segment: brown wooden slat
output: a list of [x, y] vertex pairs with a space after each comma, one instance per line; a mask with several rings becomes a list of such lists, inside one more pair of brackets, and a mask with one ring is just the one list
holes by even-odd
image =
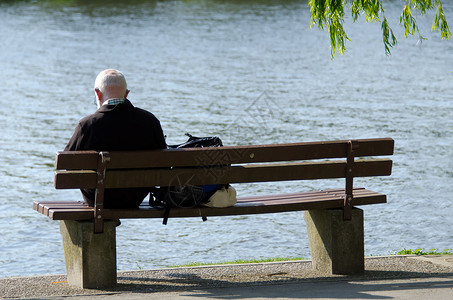
[[262, 196], [254, 197], [254, 199], [247, 200], [245, 201], [241, 199], [238, 200], [238, 204], [243, 204], [247, 205], [251, 203], [263, 203], [266, 205], [270, 203], [288, 203], [300, 201], [301, 196], [308, 201], [311, 199], [318, 200], [322, 200], [332, 198], [338, 198], [343, 196], [341, 194], [337, 194], [323, 193], [307, 195], [299, 194], [300, 193], [292, 195], [288, 194], [289, 195], [283, 195], [272, 197], [272, 195], [266, 196]]
[[47, 216], [49, 215], [49, 211], [53, 210], [54, 209], [67, 208], [82, 209], [89, 208], [89, 207], [86, 203], [78, 201], [63, 201], [55, 202], [57, 201], [49, 202], [37, 202], [35, 201], [33, 208], [37, 211]]
[[34, 201], [33, 204], [33, 210], [34, 208], [36, 211], [36, 207], [39, 205], [45, 205], [50, 204], [48, 205], [55, 204], [71, 204], [69, 205], [76, 204], [85, 204], [84, 202], [80, 201], [66, 201], [62, 200], [60, 201]]
[[[259, 200], [260, 201], [265, 201], [268, 199], [274, 200], [275, 199], [287, 199], [303, 197], [309, 198], [310, 197], [319, 197], [320, 194], [333, 195], [342, 195], [345, 193], [345, 189], [331, 189], [327, 190], [316, 191], [302, 192], [298, 192], [287, 194], [275, 194], [264, 196], [252, 196], [240, 197], [236, 200], [239, 202], [251, 202]], [[354, 187], [354, 195], [359, 195], [364, 194], [370, 191], [360, 187]], [[375, 192], [370, 192], [373, 193]]]
[[[159, 150], [149, 151], [110, 152], [111, 161], [107, 167], [112, 169], [129, 168], [179, 167], [183, 166], [204, 165], [231, 164], [287, 161], [338, 158], [346, 157], [347, 141], [329, 141], [325, 142], [317, 142], [282, 144], [244, 146], [228, 146], [216, 148], [194, 148]], [[81, 156], [80, 152], [63, 152], [57, 152], [56, 170], [87, 169], [96, 169], [98, 156], [96, 152], [85, 152], [79, 164], [76, 154]], [[382, 139], [358, 139], [359, 148], [354, 154], [359, 157], [368, 156], [393, 155], [394, 140], [390, 138]]]
[[66, 208], [64, 209], [58, 209], [50, 210], [48, 215], [50, 219], [55, 220], [77, 220], [81, 221], [86, 220], [90, 220], [94, 219], [94, 210], [92, 207], [91, 210], [85, 209], [83, 210], [79, 209], [74, 209]]
[[[294, 211], [320, 209], [343, 208], [343, 199], [339, 198], [322, 201], [300, 201], [296, 203], [279, 204], [273, 205], [264, 205], [261, 203], [252, 203], [248, 205], [239, 205], [227, 208], [208, 208], [178, 209], [170, 209], [170, 217], [197, 217], [204, 216], [208, 217], [217, 216], [256, 214], [267, 213], [273, 213]], [[113, 210], [104, 210], [104, 217], [108, 219], [123, 218], [163, 218], [163, 210], [148, 209], [142, 210], [124, 210], [120, 212]], [[359, 197], [354, 200], [354, 205], [363, 205], [370, 204], [385, 203], [386, 199], [385, 195], [377, 194], [364, 197]]]
[[[317, 191], [319, 192], [299, 193], [297, 198], [291, 198], [292, 194], [285, 194], [291, 199], [287, 201], [276, 199], [272, 201], [271, 196], [265, 196], [255, 197], [255, 201], [241, 203], [241, 199], [238, 199], [238, 204], [233, 207], [225, 208], [209, 208], [205, 207], [197, 208], [187, 208], [183, 209], [173, 208], [170, 212], [170, 217], [182, 217], [213, 216], [236, 215], [267, 213], [316, 209], [343, 208], [343, 201], [341, 192], [335, 196], [335, 193], [327, 193], [324, 191]], [[103, 213], [105, 219], [138, 218], [162, 218], [164, 210], [143, 206], [138, 209], [105, 209]], [[62, 220], [66, 219], [75, 220], [91, 220], [94, 216], [92, 207], [81, 207], [78, 204], [72, 207], [70, 206], [64, 206], [49, 208], [49, 218], [56, 220]], [[354, 196], [353, 205], [362, 205], [382, 203], [386, 203], [386, 196], [382, 194], [360, 188], [355, 190]], [[314, 193], [318, 193], [318, 197], [314, 197]]]
[[63, 205], [69, 205], [71, 206], [76, 205], [80, 205], [84, 206], [88, 205], [84, 202], [82, 201], [34, 201], [33, 205], [33, 209], [37, 210], [37, 207], [40, 206], [44, 206]]
[[[332, 200], [341, 198], [344, 193], [344, 189], [338, 189], [334, 190], [318, 191], [308, 192], [304, 192], [288, 194], [270, 195], [238, 198], [238, 206], [242, 206], [247, 205], [251, 206], [264, 205], [272, 205], [298, 203], [303, 199], [307, 202], [314, 201], [321, 201]], [[93, 214], [93, 208], [88, 206], [86, 203], [78, 201], [58, 201], [40, 202], [34, 201], [34, 209], [47, 216], [56, 212], [61, 213], [74, 212], [74, 210], [83, 211], [81, 212]], [[372, 195], [376, 195], [376, 193], [360, 188], [356, 188], [354, 191], [354, 197], [364, 197]], [[88, 215], [84, 218], [93, 218]]]
[[[106, 172], [105, 187], [108, 188], [141, 187], [187, 185], [260, 182], [275, 181], [304, 180], [336, 178], [345, 178], [346, 161], [326, 161], [320, 162], [256, 165], [237, 166], [220, 168], [184, 168], [148, 170], [114, 170]], [[57, 189], [80, 188], [96, 188], [96, 175], [94, 171], [57, 171], [55, 175], [55, 185]], [[391, 174], [392, 161], [388, 159], [375, 159], [371, 160], [357, 160], [354, 165], [354, 177], [378, 176], [386, 176]]]
[[[111, 171], [107, 173], [106, 182], [106, 188], [184, 185], [250, 182], [296, 180], [331, 178], [344, 178], [345, 170], [345, 162], [323, 162], [319, 163], [305, 163], [278, 165], [266, 165], [238, 166], [226, 168], [192, 169], [154, 170], [143, 170]], [[84, 172], [63, 171], [59, 173], [56, 179], [56, 188], [95, 188], [96, 181], [92, 172], [87, 171], [86, 179]], [[368, 161], [357, 161], [355, 169], [355, 177], [391, 175], [391, 160], [370, 160]], [[79, 176], [76, 182], [75, 176]], [[71, 176], [66, 178], [69, 173]]]
[[74, 170], [72, 171], [55, 171], [54, 182], [54, 187], [57, 189], [63, 189], [84, 188], [96, 188], [97, 178], [97, 172], [90, 170], [78, 171], [80, 170]]
[[[305, 195], [324, 193], [332, 193], [344, 191], [344, 189], [329, 189], [325, 190], [311, 191], [298, 192], [287, 194], [288, 193], [282, 194], [273, 194], [268, 196], [273, 197], [286, 196], [290, 195], [290, 196], [294, 195], [296, 196], [304, 194]], [[255, 196], [245, 196], [238, 198], [238, 202], [240, 199], [241, 201], [244, 200], [251, 198], [252, 199], [258, 197], [265, 197], [263, 196], [257, 196], [253, 195]], [[356, 189], [364, 189], [362, 188], [354, 188], [354, 192], [355, 190]]]
[[[305, 201], [309, 202], [312, 201], [322, 201], [341, 198], [342, 200], [344, 197], [344, 192], [342, 193], [319, 193], [318, 195], [314, 194], [310, 195], [293, 195], [295, 196], [289, 195], [285, 197], [280, 197], [272, 198], [272, 196], [264, 197], [260, 198], [258, 197], [253, 201], [240, 201], [237, 203], [247, 205], [251, 203], [261, 203], [265, 205], [277, 204], [286, 203], [295, 203], [300, 201], [301, 197], [303, 197]], [[365, 197], [377, 194], [373, 192], [369, 192], [367, 193], [354, 193], [354, 197]]]
[[[260, 204], [265, 205], [291, 204], [300, 202], [303, 197], [305, 202], [309, 203], [310, 202], [317, 202], [328, 201], [336, 199], [344, 199], [343, 194], [332, 194], [328, 193], [328, 194], [321, 193], [317, 196], [314, 195], [306, 197], [307, 196], [299, 197], [278, 198], [272, 199], [273, 198], [261, 199], [256, 199], [255, 201], [245, 202], [238, 202], [239, 205], [248, 205], [252, 204], [256, 205]], [[371, 192], [366, 193], [354, 193], [354, 197], [358, 199], [363, 199], [370, 196], [374, 196], [378, 193]]]
[[80, 201], [34, 201], [33, 204], [33, 209], [37, 211], [39, 211], [40, 208], [47, 205], [51, 205], [59, 203], [59, 204], [70, 205], [77, 203], [80, 203]]
[[34, 201], [33, 204], [33, 210], [34, 210], [38, 211], [40, 203], [39, 201]]
[[69, 205], [59, 204], [61, 205], [56, 205], [48, 206], [50, 205], [43, 206], [43, 210], [42, 212], [43, 214], [48, 216], [52, 210], [67, 209], [76, 209], [82, 211], [89, 211], [93, 212], [94, 211], [93, 208], [86, 205]]
[[62, 151], [56, 153], [55, 166], [56, 170], [66, 169], [70, 170], [87, 169], [91, 169], [95, 170], [97, 167], [98, 159], [99, 155], [97, 151]]

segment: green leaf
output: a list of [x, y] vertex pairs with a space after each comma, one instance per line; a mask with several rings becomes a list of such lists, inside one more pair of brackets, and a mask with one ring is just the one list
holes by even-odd
[[[326, 24], [328, 29], [331, 48], [331, 58], [333, 59], [337, 51], [342, 55], [346, 49], [346, 41], [350, 41], [343, 27], [345, 8], [351, 2], [351, 12], [354, 23], [359, 17], [364, 16], [367, 22], [380, 22], [382, 31], [385, 53], [389, 56], [391, 48], [397, 45], [397, 40], [384, 14], [385, 12], [383, 7], [382, 0], [308, 0], [311, 12], [310, 25], [311, 29], [316, 25], [322, 30]], [[406, 3], [400, 16], [399, 21], [404, 30], [405, 39], [410, 35], [418, 34], [419, 41], [422, 42], [425, 38], [421, 34], [411, 8], [423, 15], [429, 10], [434, 9], [437, 5], [437, 9], [432, 26], [432, 30], [440, 31], [442, 39], [450, 39], [451, 35], [442, 6], [441, 0], [405, 0]]]

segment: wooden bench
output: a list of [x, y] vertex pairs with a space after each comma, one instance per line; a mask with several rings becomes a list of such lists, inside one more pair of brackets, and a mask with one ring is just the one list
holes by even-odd
[[313, 267], [327, 274], [349, 274], [364, 272], [363, 211], [355, 206], [386, 202], [386, 195], [361, 188], [353, 188], [353, 177], [387, 176], [391, 174], [392, 160], [385, 158], [377, 159], [373, 156], [388, 156], [393, 154], [394, 142], [392, 138], [352, 140], [263, 145], [229, 146], [214, 148], [193, 148], [146, 151], [114, 152], [79, 151], [73, 152], [56, 152], [55, 188], [60, 189], [78, 189], [83, 188], [96, 189], [95, 207], [90, 207], [81, 201], [34, 201], [34, 209], [54, 220], [61, 220], [60, 228], [63, 239], [66, 266], [69, 284], [87, 288], [108, 287], [117, 284], [116, 263], [115, 220], [127, 218], [163, 218], [164, 210], [144, 204], [135, 209], [105, 209], [103, 205], [104, 188], [121, 188], [232, 183], [241, 195], [240, 183], [345, 178], [345, 187], [334, 189], [248, 197], [239, 197], [236, 205], [228, 208], [197, 207], [193, 208], [171, 208], [169, 218], [209, 217], [286, 212], [305, 210]]

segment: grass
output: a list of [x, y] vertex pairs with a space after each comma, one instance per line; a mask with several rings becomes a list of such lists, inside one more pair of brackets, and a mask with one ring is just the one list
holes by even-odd
[[217, 262], [203, 263], [197, 262], [193, 262], [181, 265], [175, 265], [169, 266], [170, 268], [185, 267], [203, 266], [216, 265], [242, 264], [247, 264], [273, 262], [291, 261], [304, 260], [304, 258], [298, 257], [279, 257], [275, 258], [255, 259], [244, 260], [242, 259], [238, 259], [233, 261]]
[[[247, 264], [261, 263], [272, 262], [293, 261], [302, 260], [306, 260], [305, 258], [299, 257], [278, 257], [276, 258], [252, 259], [245, 260], [243, 259], [238, 259], [233, 261], [217, 262], [210, 262], [206, 263], [198, 262], [193, 262], [185, 264], [179, 265], [172, 265], [168, 268], [189, 267], [217, 265]], [[453, 255], [453, 253], [450, 249], [446, 249], [442, 251], [438, 251], [437, 249], [431, 249], [428, 251], [424, 251], [421, 247], [414, 250], [410, 249], [404, 249], [395, 253], [398, 255]]]
[[419, 248], [415, 249], [417, 250], [408, 249], [404, 249], [398, 252], [397, 254], [400, 255], [410, 255], [408, 254], [417, 255], [453, 255], [453, 253], [450, 249], [446, 249], [443, 251], [439, 251], [436, 249], [430, 249], [430, 250], [426, 252], [423, 249]]

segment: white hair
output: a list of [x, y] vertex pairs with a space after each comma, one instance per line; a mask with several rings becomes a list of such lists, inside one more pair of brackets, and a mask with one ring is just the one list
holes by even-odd
[[124, 76], [120, 71], [113, 69], [106, 69], [98, 74], [95, 81], [95, 89], [99, 89], [103, 93], [109, 95], [113, 93], [117, 93], [121, 94], [121, 97], [125, 93], [127, 89], [127, 85], [126, 80]]

